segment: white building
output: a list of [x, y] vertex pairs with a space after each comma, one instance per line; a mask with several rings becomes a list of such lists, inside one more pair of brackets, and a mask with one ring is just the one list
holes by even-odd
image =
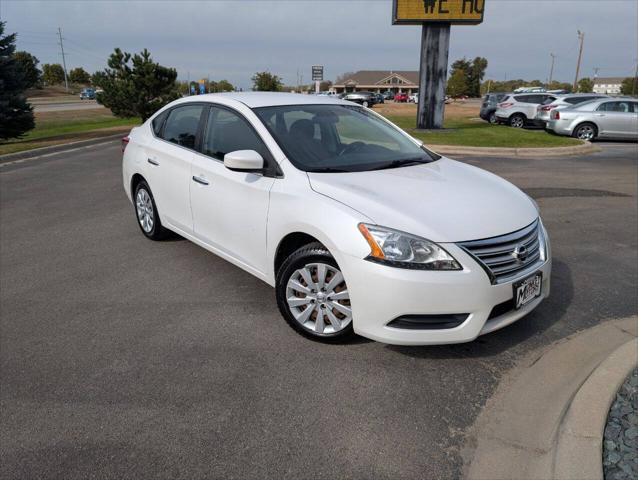
[[594, 79], [593, 93], [605, 94], [618, 95], [621, 91], [621, 87], [624, 77], [602, 77]]

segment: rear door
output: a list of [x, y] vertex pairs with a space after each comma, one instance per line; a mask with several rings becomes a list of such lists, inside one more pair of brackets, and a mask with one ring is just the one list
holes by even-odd
[[204, 108], [203, 104], [194, 104], [191, 103], [175, 107], [169, 111], [161, 129], [147, 147], [147, 178], [156, 202], [162, 223], [172, 226], [187, 233], [192, 233], [193, 226], [189, 195], [191, 164], [197, 138], [199, 126]]
[[254, 150], [260, 153], [267, 165], [274, 169], [275, 165], [273, 157], [255, 130], [242, 114], [230, 108], [214, 105], [207, 110], [200, 152], [193, 155], [190, 192], [195, 236], [205, 243], [262, 274], [267, 271], [266, 246], [266, 232], [270, 190], [275, 180], [273, 176], [228, 170], [223, 163], [224, 155], [237, 150]]
[[615, 101], [605, 102], [600, 105], [595, 113], [596, 125], [597, 123], [599, 136], [603, 137], [626, 138], [633, 138], [634, 134], [632, 130], [634, 125], [635, 118], [633, 102], [625, 100], [623, 101]]

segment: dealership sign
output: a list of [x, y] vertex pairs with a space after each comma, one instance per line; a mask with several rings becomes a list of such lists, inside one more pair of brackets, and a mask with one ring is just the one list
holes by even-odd
[[485, 0], [393, 0], [393, 24], [421, 24], [425, 22], [443, 22], [451, 24], [482, 24]]
[[323, 74], [324, 66], [315, 65], [313, 66], [312, 67], [312, 80], [315, 81], [323, 81]]

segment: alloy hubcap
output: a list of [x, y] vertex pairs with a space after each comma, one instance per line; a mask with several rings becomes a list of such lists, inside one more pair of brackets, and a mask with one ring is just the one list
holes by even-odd
[[292, 274], [287, 284], [286, 297], [289, 308], [295, 319], [306, 329], [314, 333], [323, 334], [331, 334], [343, 330], [352, 320], [352, 316], [349, 295], [345, 281], [341, 272], [330, 265], [322, 263], [314, 263], [306, 265]]
[[594, 133], [592, 127], [586, 126], [580, 128], [578, 134], [578, 138], [582, 140], [589, 140], [593, 137]]
[[512, 120], [512, 126], [516, 128], [520, 128], [522, 127], [524, 122], [523, 121], [520, 117], [517, 117]]
[[137, 194], [136, 201], [136, 209], [139, 222], [144, 232], [149, 233], [152, 231], [154, 224], [154, 217], [152, 201], [148, 192], [144, 189], [140, 189]]

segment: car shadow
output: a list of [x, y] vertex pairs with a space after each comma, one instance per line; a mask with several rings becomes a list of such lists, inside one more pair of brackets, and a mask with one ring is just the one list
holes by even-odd
[[431, 346], [405, 346], [387, 345], [386, 348], [392, 351], [415, 358], [431, 359], [472, 358], [485, 358], [495, 356], [513, 347], [546, 330], [559, 321], [565, 314], [574, 297], [574, 288], [571, 270], [568, 264], [558, 259], [554, 259], [553, 264], [551, 294], [540, 306], [528, 315], [514, 323], [498, 331], [479, 337], [471, 342], [459, 344]]

